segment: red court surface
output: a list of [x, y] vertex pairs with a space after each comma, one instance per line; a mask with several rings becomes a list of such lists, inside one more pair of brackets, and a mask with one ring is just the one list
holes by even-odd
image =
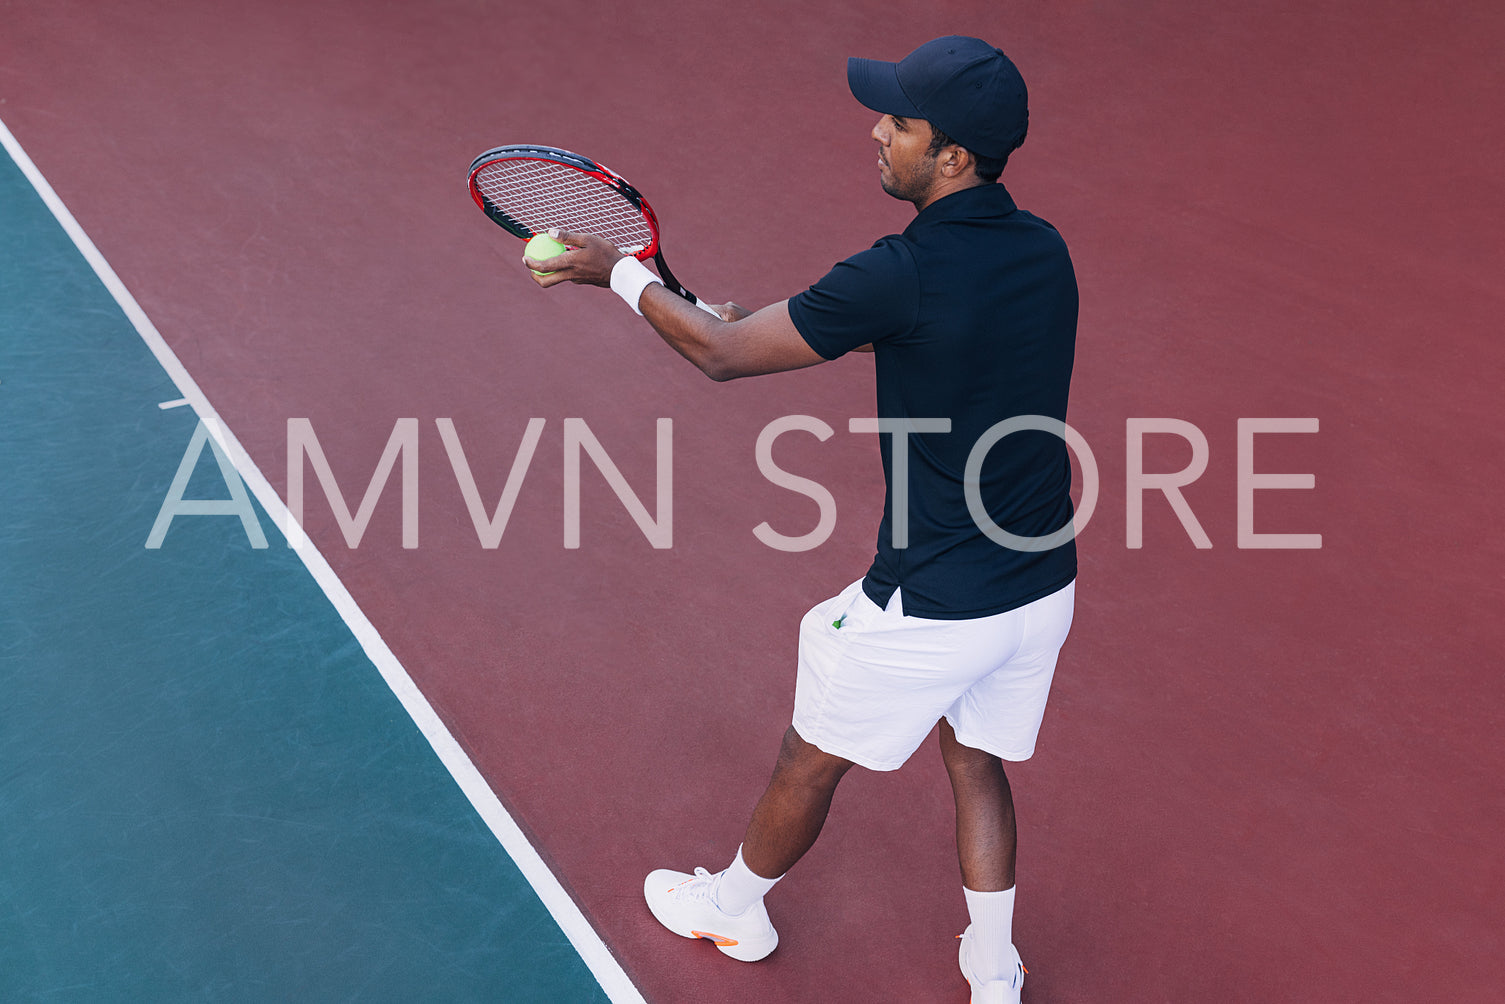
[[[287, 419], [309, 418], [353, 509], [398, 418], [420, 419], [421, 546], [403, 550], [396, 486], [389, 487], [359, 548], [348, 550], [320, 494], [309, 502], [309, 528], [356, 599], [650, 1001], [965, 1001], [951, 938], [965, 925], [944, 776], [932, 745], [897, 774], [848, 777], [820, 844], [768, 900], [782, 945], [765, 963], [743, 966], [661, 931], [640, 902], [641, 876], [653, 867], [723, 866], [764, 781], [791, 708], [797, 617], [865, 570], [882, 498], [876, 439], [845, 430], [874, 409], [868, 359], [722, 386], [704, 380], [603, 290], [537, 291], [515, 263], [521, 248], [469, 204], [462, 171], [477, 152], [503, 142], [547, 142], [593, 155], [639, 184], [657, 208], [676, 273], [698, 293], [755, 306], [796, 293], [838, 260], [907, 223], [909, 209], [878, 190], [868, 114], [845, 90], [847, 55], [897, 58], [935, 34], [980, 34], [1010, 51], [1032, 87], [1032, 133], [1003, 178], [1022, 205], [1057, 224], [1072, 247], [1084, 298], [1070, 423], [1089, 441], [1103, 477], [1096, 512], [1082, 536], [1078, 607], [1035, 760], [1011, 770], [1022, 825], [1017, 940], [1030, 971], [1025, 1001], [1498, 1001], [1505, 970], [1502, 864], [1502, 551], [1494, 495], [1499, 483], [1502, 269], [1502, 12], [1496, 5], [1383, 3], [915, 4], [876, 16], [850, 4], [640, 5], [607, 16], [593, 3], [10, 4], [0, 22], [0, 113], [275, 486], [286, 489]], [[587, 463], [580, 548], [563, 547], [564, 419], [583, 418], [652, 512], [656, 419], [673, 419], [673, 548], [656, 551]], [[1204, 432], [1211, 460], [1184, 496], [1213, 546], [1199, 550], [1159, 492], [1145, 494], [1143, 547], [1126, 547], [1126, 426], [1132, 418], [1178, 418]], [[832, 539], [802, 555], [765, 548], [751, 532], [763, 520], [791, 536], [815, 526], [816, 506], [759, 474], [754, 444], [771, 420], [815, 415], [837, 432], [780, 438], [775, 460], [831, 489], [839, 509]], [[1320, 432], [1256, 436], [1254, 471], [1315, 474], [1315, 489], [1255, 492], [1258, 533], [1321, 533], [1320, 550], [1238, 548], [1240, 418], [1317, 418]], [[547, 422], [500, 547], [480, 546], [434, 422], [453, 418], [488, 510], [500, 495], [529, 418]], [[1172, 473], [1190, 462], [1186, 440], [1148, 435], [1144, 469]]]

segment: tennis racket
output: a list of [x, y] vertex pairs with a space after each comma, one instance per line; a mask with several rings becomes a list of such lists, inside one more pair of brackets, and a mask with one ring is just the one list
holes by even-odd
[[530, 145], [505, 145], [487, 151], [473, 161], [469, 171], [469, 189], [476, 204], [496, 223], [522, 240], [553, 228], [570, 232], [598, 235], [643, 262], [652, 257], [666, 288], [719, 318], [719, 314], [679, 283], [667, 265], [660, 244], [659, 225], [652, 207], [630, 183], [609, 169], [583, 156], [558, 148]]

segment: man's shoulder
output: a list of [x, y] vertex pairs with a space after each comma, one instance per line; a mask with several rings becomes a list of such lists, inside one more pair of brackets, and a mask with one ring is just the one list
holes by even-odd
[[788, 310], [795, 327], [817, 353], [830, 360], [853, 348], [907, 332], [917, 319], [920, 297], [919, 272], [913, 247], [901, 234], [882, 238], [871, 247], [837, 263], [811, 287], [789, 299]]
[[854, 254], [837, 264], [837, 268], [845, 266], [863, 273], [878, 275], [893, 275], [913, 272], [916, 267], [916, 242], [906, 234], [891, 234], [880, 238], [870, 247]]
[[828, 292], [851, 295], [881, 296], [885, 299], [913, 294], [916, 290], [920, 250], [914, 240], [903, 234], [890, 234], [879, 239], [873, 245], [838, 262], [801, 297]]
[[1020, 209], [1013, 215], [1020, 225], [1037, 229], [1046, 233], [1064, 248], [1065, 242], [1058, 228], [1051, 222], [1031, 212]]

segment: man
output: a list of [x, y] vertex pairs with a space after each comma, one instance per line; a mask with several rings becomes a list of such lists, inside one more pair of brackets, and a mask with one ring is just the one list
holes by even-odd
[[[1079, 301], [1066, 244], [1049, 224], [1017, 208], [998, 178], [1009, 155], [1024, 139], [1028, 122], [1025, 83], [1004, 53], [977, 39], [953, 36], [928, 42], [898, 63], [850, 59], [848, 82], [858, 101], [883, 115], [873, 129], [883, 190], [918, 210], [909, 228], [844, 261], [803, 294], [751, 313], [731, 303], [718, 308], [719, 320], [664, 289], [646, 267], [596, 236], [558, 234], [571, 250], [542, 262], [527, 262], [541, 287], [570, 281], [612, 287], [677, 351], [716, 380], [808, 367], [857, 349], [875, 352], [879, 430], [891, 434], [883, 457], [887, 494], [875, 560], [863, 578], [807, 614], [802, 623], [794, 715], [770, 780], [732, 864], [720, 873], [655, 870], [644, 884], [654, 917], [676, 934], [710, 939], [731, 958], [756, 962], [778, 944], [762, 898], [813, 843], [822, 828], [836, 785], [851, 766], [897, 770], [936, 724], [956, 804], [957, 846], [970, 924], [962, 938], [959, 961], [975, 1002], [1018, 1001], [1025, 973], [1011, 937], [1016, 833], [1010, 787], [1002, 763], [1032, 756], [1059, 650], [1071, 625], [1077, 557], [1071, 539], [1070, 466], [1060, 432], [1066, 411]], [[1048, 419], [1022, 430], [1003, 424], [1020, 415]]]

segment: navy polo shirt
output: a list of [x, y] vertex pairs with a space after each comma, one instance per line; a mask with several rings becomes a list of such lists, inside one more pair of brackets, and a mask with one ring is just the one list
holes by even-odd
[[[887, 493], [875, 558], [864, 579], [865, 593], [881, 606], [901, 587], [905, 614], [936, 619], [975, 618], [1017, 608], [1067, 585], [1077, 574], [1074, 541], [1043, 551], [1015, 550], [988, 538], [969, 513], [962, 481], [969, 457], [981, 437], [996, 424], [1015, 416], [1038, 415], [1065, 422], [1079, 299], [1067, 246], [1052, 225], [1018, 208], [1004, 186], [992, 183], [954, 193], [924, 208], [901, 235], [892, 235], [837, 265], [822, 279], [787, 303], [793, 323], [813, 350], [830, 360], [867, 343], [874, 344], [878, 417], [903, 420], [950, 419], [950, 431], [880, 436]], [[1044, 537], [1071, 519], [1069, 456], [1064, 441], [1049, 432], [1025, 431], [1006, 435], [987, 451], [978, 484], [982, 502], [997, 527], [1019, 537]], [[907, 445], [907, 540], [895, 547], [894, 444]]]

